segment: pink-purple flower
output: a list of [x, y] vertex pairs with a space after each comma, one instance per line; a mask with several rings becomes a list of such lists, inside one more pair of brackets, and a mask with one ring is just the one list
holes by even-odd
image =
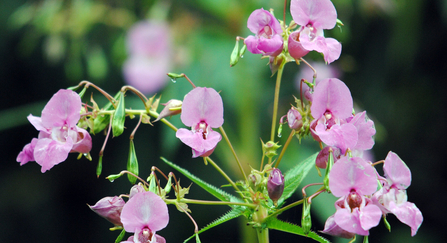
[[[369, 229], [378, 225], [382, 214], [380, 208], [373, 204], [370, 198], [365, 196], [372, 195], [377, 189], [377, 172], [372, 166], [361, 158], [357, 157], [350, 158], [346, 157], [341, 157], [333, 166], [329, 176], [329, 186], [333, 195], [341, 198], [334, 203], [337, 210], [333, 217], [333, 222], [327, 224], [328, 229], [322, 232], [327, 233], [338, 233], [345, 236], [347, 232], [362, 235], [369, 235]], [[344, 231], [334, 230], [334, 223]]]
[[142, 243], [144, 242], [157, 243], [164, 243], [166, 242], [164, 238], [156, 234], [156, 232], [166, 227], [169, 221], [169, 217], [167, 205], [159, 196], [154, 193], [149, 191], [145, 191], [136, 194], [131, 198], [127, 202], [122, 209], [121, 214], [121, 221], [126, 232], [134, 233], [134, 235], [124, 242]]
[[205, 157], [210, 155], [214, 150], [217, 144], [221, 139], [221, 134], [211, 129], [221, 127], [224, 121], [223, 116], [223, 104], [221, 96], [212, 88], [196, 87], [185, 96], [182, 106], [181, 121], [187, 126], [191, 127], [191, 130], [181, 128], [177, 131], [176, 136], [178, 138], [187, 145], [192, 148], [193, 158], [200, 156]]
[[244, 42], [247, 46], [247, 50], [254, 54], [260, 54], [272, 56], [276, 56], [281, 53], [283, 46], [283, 39], [281, 35], [283, 31], [279, 22], [269, 11], [262, 9], [258, 9], [253, 11], [249, 17], [247, 22], [247, 26], [251, 32], [255, 34], [254, 36], [251, 35], [246, 38]]
[[166, 74], [171, 67], [171, 55], [172, 49], [170, 40], [171, 36], [169, 31], [169, 27], [165, 22], [153, 21], [144, 21], [136, 23], [129, 31], [126, 39], [129, 56], [123, 65], [123, 72], [125, 80], [128, 84], [138, 89], [145, 94], [154, 93], [163, 88], [167, 81]]
[[340, 148], [343, 155], [347, 148], [352, 148], [357, 144], [358, 136], [358, 132], [356, 126], [346, 122], [346, 119], [352, 117], [353, 105], [351, 94], [347, 86], [340, 80], [335, 78], [334, 78], [321, 80], [316, 86], [312, 96], [311, 115], [315, 119], [311, 124], [311, 131], [313, 136], [317, 141], [321, 141], [328, 145]]
[[41, 118], [29, 114], [28, 119], [31, 123], [39, 132], [38, 138], [33, 138], [30, 144], [27, 144], [19, 154], [16, 161], [23, 165], [30, 161], [35, 161], [42, 166], [41, 171], [42, 173], [50, 169], [55, 165], [65, 161], [70, 152], [86, 153], [90, 152], [92, 146], [91, 137], [87, 131], [77, 126], [80, 117], [80, 113], [82, 106], [81, 100], [78, 94], [70, 90], [61, 90], [54, 94], [43, 110]]
[[336, 40], [332, 38], [325, 38], [323, 32], [324, 29], [331, 29], [335, 27], [337, 19], [337, 13], [334, 6], [330, 0], [292, 0], [290, 7], [291, 14], [295, 23], [301, 26], [298, 30], [289, 35], [288, 44], [289, 53], [293, 57], [297, 59], [302, 57], [310, 51], [314, 50], [323, 54], [326, 63], [330, 63], [338, 59], [341, 53], [341, 44]]
[[373, 195], [373, 202], [381, 209], [384, 214], [392, 213], [403, 223], [411, 227], [411, 235], [414, 236], [422, 223], [423, 219], [421, 211], [417, 208], [415, 204], [407, 201], [407, 195], [406, 190], [411, 183], [411, 173], [409, 169], [396, 153], [389, 152], [385, 160], [383, 168], [385, 174], [385, 178], [382, 178], [381, 182], [383, 187]]

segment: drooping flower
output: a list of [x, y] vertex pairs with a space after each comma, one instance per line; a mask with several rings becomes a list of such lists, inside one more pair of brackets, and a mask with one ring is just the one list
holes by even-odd
[[166, 239], [156, 234], [156, 232], [166, 227], [169, 221], [168, 209], [166, 204], [159, 196], [154, 193], [149, 191], [146, 191], [135, 194], [124, 206], [121, 213], [121, 221], [126, 232], [134, 233], [133, 238], [129, 238], [127, 242], [141, 243], [145, 242], [156, 243], [164, 243]]
[[170, 42], [171, 38], [168, 25], [164, 22], [152, 20], [150, 21], [142, 21], [135, 24], [128, 32], [126, 40], [126, 43], [129, 56], [123, 65], [123, 72], [126, 83], [136, 88], [146, 94], [154, 93], [163, 88], [167, 81], [166, 74], [171, 67], [171, 59], [172, 47]]
[[415, 204], [407, 201], [407, 195], [406, 190], [411, 183], [411, 173], [409, 169], [396, 153], [389, 152], [385, 160], [383, 169], [386, 177], [382, 180], [381, 179], [383, 187], [373, 195], [372, 201], [382, 210], [383, 214], [392, 213], [403, 223], [411, 227], [411, 235], [414, 236], [422, 223], [423, 219], [421, 211], [417, 208]]
[[214, 150], [217, 144], [221, 139], [221, 134], [211, 129], [221, 127], [224, 121], [223, 116], [223, 104], [221, 96], [212, 88], [196, 87], [186, 95], [183, 101], [181, 117], [182, 122], [187, 126], [191, 127], [191, 130], [180, 128], [176, 133], [176, 137], [178, 138], [184, 143], [192, 148], [193, 158], [200, 156], [205, 157], [210, 155]]
[[84, 129], [77, 127], [77, 124], [80, 118], [80, 113], [82, 106], [81, 100], [78, 94], [70, 90], [61, 90], [54, 94], [43, 110], [41, 117], [36, 117], [29, 114], [28, 119], [31, 123], [39, 132], [38, 139], [34, 138], [30, 144], [25, 145], [24, 149], [18, 155], [17, 160], [22, 165], [34, 160], [42, 166], [41, 171], [42, 173], [50, 169], [55, 165], [65, 161], [70, 152], [86, 153], [90, 152], [92, 145], [91, 138], [88, 132]]
[[377, 172], [373, 167], [361, 158], [357, 157], [350, 158], [346, 157], [341, 157], [333, 166], [329, 176], [329, 187], [334, 196], [341, 198], [335, 202], [335, 206], [337, 210], [333, 218], [335, 224], [345, 231], [356, 234], [363, 235], [369, 235], [369, 229], [378, 225], [382, 214], [380, 209], [372, 203], [371, 199], [365, 196], [373, 194], [377, 188]]
[[117, 226], [121, 226], [122, 224], [120, 219], [120, 215], [123, 207], [125, 204], [124, 200], [121, 198], [116, 196], [114, 197], [107, 197], [103, 198], [96, 203], [95, 205], [91, 206], [89, 205], [90, 209], [102, 217], [106, 219], [110, 222]]
[[321, 80], [316, 86], [312, 97], [311, 114], [315, 119], [311, 124], [311, 133], [315, 140], [323, 142], [329, 146], [337, 147], [341, 149], [341, 153], [344, 154], [347, 148], [352, 148], [357, 144], [358, 136], [358, 132], [355, 125], [346, 122], [346, 119], [352, 116], [353, 102], [349, 89], [341, 80], [334, 78]]
[[298, 110], [292, 108], [288, 111], [287, 116], [287, 121], [290, 129], [296, 130], [300, 130], [303, 125], [302, 117]]
[[254, 54], [261, 54], [271, 56], [276, 56], [281, 53], [283, 46], [282, 29], [279, 22], [270, 12], [263, 9], [258, 9], [253, 11], [249, 17], [247, 22], [247, 26], [250, 30], [255, 36], [250, 35], [246, 38], [244, 42], [247, 46], [247, 50]]
[[337, 13], [334, 6], [330, 0], [292, 0], [290, 7], [291, 14], [295, 23], [301, 26], [298, 30], [289, 35], [288, 44], [289, 54], [296, 59], [303, 57], [308, 52], [314, 50], [323, 54], [326, 63], [330, 63], [338, 59], [341, 53], [341, 44], [336, 40], [332, 38], [325, 38], [323, 32], [324, 29], [331, 29], [335, 27], [337, 19]]

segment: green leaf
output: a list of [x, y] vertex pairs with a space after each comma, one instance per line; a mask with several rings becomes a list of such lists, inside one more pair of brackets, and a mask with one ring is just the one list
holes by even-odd
[[113, 115], [112, 122], [112, 128], [113, 136], [116, 137], [122, 134], [124, 130], [125, 115], [125, 110], [124, 93], [120, 91], [119, 102]]
[[190, 237], [184, 241], [184, 243], [188, 241], [196, 236], [201, 233], [207, 230], [226, 222], [230, 220], [238, 217], [242, 215], [243, 215], [244, 212], [241, 207], [237, 208], [234, 208], [214, 221], [203, 228], [195, 234]]
[[[229, 202], [227, 201], [236, 202], [240, 202], [242, 201], [238, 198], [228, 193], [209, 184], [205, 182], [199, 178], [195, 176], [188, 171], [162, 157], [161, 158], [162, 160], [169, 165], [181, 173], [195, 183], [214, 196], [219, 200]], [[236, 206], [230, 206], [234, 208]]]
[[278, 205], [280, 205], [296, 191], [302, 181], [313, 167], [315, 164], [316, 157], [318, 153], [315, 153], [315, 154], [311, 156], [286, 172], [284, 177], [285, 181], [285, 185], [283, 194], [279, 200], [278, 201]]
[[[138, 162], [135, 150], [133, 139], [131, 139], [130, 142], [129, 157], [128, 155], [127, 170], [137, 176], [138, 176], [139, 172]], [[137, 178], [133, 176], [128, 174], [128, 178], [131, 183], [134, 184], [136, 183]]]
[[315, 232], [311, 231], [306, 235], [303, 230], [300, 226], [282, 221], [276, 218], [272, 218], [274, 219], [268, 221], [266, 226], [270, 229], [272, 229], [290, 233], [299, 235], [307, 237], [323, 243], [328, 243], [331, 242], [322, 237], [315, 233]]

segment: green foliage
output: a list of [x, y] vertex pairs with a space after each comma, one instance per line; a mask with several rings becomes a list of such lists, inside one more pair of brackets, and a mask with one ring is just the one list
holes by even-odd
[[293, 167], [288, 171], [284, 174], [285, 182], [284, 191], [282, 196], [281, 197], [278, 201], [278, 205], [282, 205], [283, 202], [288, 198], [293, 195], [293, 193], [297, 190], [299, 186], [302, 181], [313, 167], [314, 167], [315, 163], [316, 157], [318, 153], [315, 153], [315, 154]]
[[[139, 172], [138, 162], [135, 150], [133, 139], [131, 139], [130, 142], [129, 156], [128, 157], [127, 170], [132, 173], [138, 176]], [[137, 178], [133, 176], [128, 174], [128, 178], [131, 183], [134, 184], [136, 183]]]
[[267, 222], [267, 228], [286, 232], [303, 236], [311, 238], [319, 242], [326, 243], [330, 242], [329, 241], [315, 233], [315, 232], [311, 231], [306, 235], [303, 230], [300, 226], [282, 221], [276, 218], [273, 218]]
[[117, 238], [116, 237], [115, 243], [117, 243], [121, 242], [124, 237], [124, 236], [126, 232], [124, 229], [123, 229]]
[[238, 217], [244, 214], [244, 209], [243, 211], [241, 207], [238, 208], [236, 207], [231, 210], [203, 228], [195, 234], [190, 237], [183, 242], [185, 242], [189, 241], [191, 239], [199, 234], [221, 224], [226, 222], [230, 220]]
[[[188, 171], [162, 157], [161, 158], [162, 160], [169, 165], [181, 173], [202, 188], [218, 199], [222, 201], [240, 202], [242, 201], [238, 198], [228, 193], [209, 184], [200, 179], [192, 174]], [[237, 206], [230, 206], [235, 208]]]

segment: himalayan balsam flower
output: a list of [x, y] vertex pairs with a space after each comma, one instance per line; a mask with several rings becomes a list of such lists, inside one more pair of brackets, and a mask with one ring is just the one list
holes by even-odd
[[358, 132], [356, 126], [346, 122], [346, 119], [352, 117], [353, 101], [349, 89], [341, 80], [334, 78], [330, 79], [325, 79], [321, 81], [316, 86], [312, 97], [311, 114], [315, 119], [311, 124], [311, 129], [312, 135], [317, 141], [321, 141], [328, 145], [340, 148], [343, 155], [347, 148], [352, 148], [357, 144], [358, 138]]
[[182, 122], [187, 126], [191, 127], [191, 130], [180, 128], [175, 135], [184, 143], [192, 148], [193, 158], [200, 156], [205, 157], [209, 156], [214, 150], [217, 144], [221, 139], [221, 134], [211, 129], [221, 127], [224, 121], [223, 116], [223, 104], [221, 96], [212, 88], [197, 87], [188, 93], [183, 100], [181, 118]]
[[126, 41], [129, 56], [123, 66], [123, 72], [125, 80], [128, 84], [138, 89], [145, 94], [154, 93], [163, 88], [167, 81], [166, 74], [171, 67], [170, 56], [171, 58], [171, 47], [169, 27], [166, 23], [154, 21], [143, 21], [137, 23], [129, 30]]
[[78, 94], [70, 90], [59, 90], [50, 100], [44, 108], [41, 117], [36, 117], [29, 114], [28, 119], [35, 128], [40, 131], [38, 138], [32, 139], [31, 143], [26, 145], [22, 151], [18, 154], [17, 161], [23, 165], [30, 161], [35, 161], [42, 166], [41, 171], [42, 173], [50, 169], [55, 165], [60, 163], [67, 159], [69, 152], [87, 153], [90, 152], [92, 145], [91, 138], [88, 132], [84, 129], [77, 127], [77, 124], [80, 118], [80, 113], [82, 106], [81, 100]]
[[297, 59], [302, 57], [310, 51], [314, 50], [323, 54], [326, 63], [330, 63], [338, 59], [341, 53], [341, 44], [336, 40], [332, 38], [325, 38], [323, 32], [324, 29], [331, 29], [335, 27], [337, 19], [337, 13], [334, 6], [330, 0], [292, 0], [290, 7], [291, 14], [295, 22], [301, 26], [298, 30], [289, 35], [288, 44], [289, 53], [293, 57]]
[[126, 242], [141, 243], [145, 242], [156, 243], [164, 243], [166, 239], [156, 234], [156, 232], [166, 227], [169, 221], [168, 209], [166, 204], [159, 196], [154, 193], [149, 191], [146, 191], [135, 194], [124, 206], [121, 213], [121, 221], [126, 232], [134, 233], [133, 237], [129, 238]]
[[422, 223], [423, 219], [421, 211], [417, 208], [415, 204], [407, 201], [407, 197], [406, 190], [411, 183], [411, 173], [409, 169], [396, 153], [389, 152], [385, 160], [383, 169], [386, 177], [382, 180], [381, 179], [383, 187], [373, 195], [373, 202], [380, 207], [384, 215], [388, 213], [392, 213], [403, 223], [411, 227], [411, 235], [414, 236]]
[[256, 35], [254, 36], [251, 35], [246, 38], [244, 42], [247, 46], [247, 50], [254, 54], [260, 54], [272, 56], [276, 56], [281, 53], [283, 46], [282, 29], [279, 22], [270, 12], [263, 9], [257, 9], [250, 15], [247, 22], [247, 26], [250, 31]]
[[89, 205], [90, 209], [99, 215], [115, 225], [120, 226], [122, 226], [121, 219], [120, 221], [120, 216], [122, 209], [125, 204], [125, 201], [121, 198], [116, 196], [114, 197], [106, 197], [98, 201], [95, 205], [91, 206]]
[[[337, 210], [332, 219], [326, 223], [324, 233], [334, 233], [336, 232], [340, 234], [339, 236], [346, 235], [346, 232], [362, 235], [369, 235], [369, 229], [378, 225], [382, 214], [380, 209], [372, 203], [371, 199], [365, 196], [373, 194], [377, 188], [377, 172], [372, 166], [361, 158], [357, 157], [350, 158], [346, 157], [341, 157], [333, 166], [329, 176], [329, 187], [334, 196], [341, 198], [336, 201], [335, 206]], [[344, 231], [334, 230], [334, 223]]]

